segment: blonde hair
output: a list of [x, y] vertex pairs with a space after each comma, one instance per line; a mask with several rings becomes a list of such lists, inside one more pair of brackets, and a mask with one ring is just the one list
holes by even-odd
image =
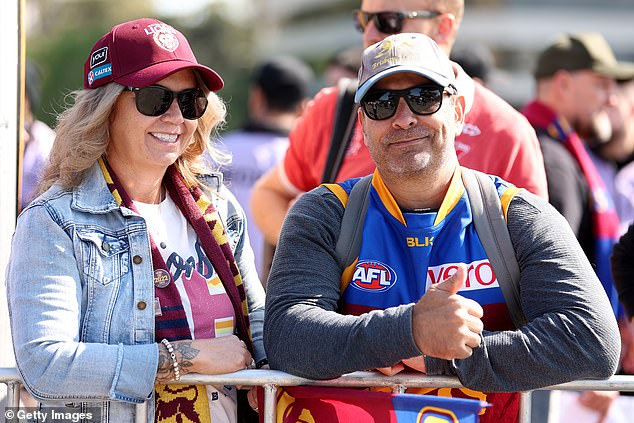
[[[40, 193], [57, 183], [65, 188], [72, 189], [80, 184], [87, 170], [105, 153], [110, 140], [109, 129], [109, 120], [118, 97], [125, 90], [123, 85], [113, 82], [94, 89], [84, 89], [75, 91], [67, 95], [67, 101], [73, 104], [59, 115], [55, 141], [49, 156], [49, 161], [43, 172], [42, 178], [38, 186]], [[197, 122], [198, 124], [189, 145], [175, 164], [186, 180], [191, 184], [197, 184], [197, 175], [207, 173], [218, 167], [227, 164], [230, 160], [230, 155], [223, 151], [215, 148], [210, 138], [213, 134], [215, 140], [219, 130], [225, 121], [226, 107], [223, 101], [214, 92], [209, 92], [199, 75], [195, 72], [197, 81], [207, 95], [209, 104], [204, 114]], [[205, 150], [209, 152], [213, 164], [204, 159]]]

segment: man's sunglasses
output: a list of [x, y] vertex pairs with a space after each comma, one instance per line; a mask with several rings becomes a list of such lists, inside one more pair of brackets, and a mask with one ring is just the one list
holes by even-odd
[[367, 117], [373, 120], [384, 120], [392, 117], [396, 112], [401, 98], [403, 98], [412, 112], [418, 115], [430, 115], [436, 113], [441, 107], [445, 91], [449, 95], [457, 94], [454, 86], [450, 84], [447, 88], [452, 91], [447, 91], [442, 87], [438, 85], [423, 85], [400, 90], [375, 90], [368, 93], [361, 99], [360, 103], [363, 110]]
[[208, 105], [208, 101], [202, 89], [198, 88], [193, 88], [178, 92], [172, 91], [165, 87], [158, 85], [152, 85], [144, 87], [126, 87], [126, 89], [135, 93], [136, 108], [142, 114], [148, 116], [159, 116], [167, 112], [175, 97], [183, 117], [189, 120], [195, 120], [200, 118], [204, 113]]
[[378, 31], [387, 34], [396, 34], [402, 31], [404, 19], [432, 19], [443, 14], [437, 11], [407, 11], [395, 12], [387, 11], [375, 13], [371, 13], [356, 9], [353, 13], [355, 27], [359, 32], [363, 33], [370, 21], [373, 21]]

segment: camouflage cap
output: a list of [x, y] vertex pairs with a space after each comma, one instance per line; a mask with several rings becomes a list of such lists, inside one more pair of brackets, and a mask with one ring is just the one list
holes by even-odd
[[388, 37], [364, 50], [361, 67], [359, 71], [359, 83], [357, 92], [355, 96], [355, 102], [359, 102], [372, 86], [386, 76], [401, 72], [412, 72], [425, 77], [444, 87], [454, 83], [455, 77], [451, 62], [447, 56], [432, 39], [425, 35], [417, 33], [399, 33]]

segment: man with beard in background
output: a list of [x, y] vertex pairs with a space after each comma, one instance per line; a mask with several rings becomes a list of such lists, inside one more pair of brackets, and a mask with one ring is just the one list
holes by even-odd
[[[614, 181], [605, 181], [595, 165], [600, 161], [590, 149], [595, 144], [610, 141], [612, 129], [608, 112], [616, 103], [616, 80], [628, 80], [634, 76], [634, 64], [618, 63], [609, 45], [600, 33], [585, 33], [561, 35], [539, 54], [534, 74], [537, 88], [536, 98], [524, 108], [523, 113], [536, 130], [542, 150], [547, 177], [549, 201], [568, 221], [585, 253], [592, 264], [610, 300], [615, 315], [620, 313], [618, 298], [610, 272], [609, 258], [619, 233], [619, 220], [608, 187]], [[581, 404], [598, 412], [600, 416], [606, 416], [617, 392], [585, 391], [580, 398]]]

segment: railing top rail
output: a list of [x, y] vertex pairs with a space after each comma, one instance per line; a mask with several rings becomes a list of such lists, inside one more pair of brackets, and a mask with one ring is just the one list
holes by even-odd
[[[374, 386], [391, 387], [397, 385], [419, 388], [432, 388], [436, 387], [457, 388], [463, 387], [456, 377], [434, 376], [425, 376], [415, 373], [403, 373], [390, 377], [385, 376], [375, 372], [353, 372], [332, 380], [313, 380], [299, 377], [275, 370], [244, 370], [233, 373], [212, 375], [187, 374], [183, 376], [178, 384], [209, 384], [213, 385], [226, 384], [250, 386], [270, 384], [280, 386], [292, 386], [303, 385], [349, 387], [369, 387]], [[580, 380], [547, 387], [541, 389], [574, 390], [605, 390], [634, 391], [634, 376], [616, 375], [606, 380]], [[0, 383], [8, 383], [20, 381], [19, 374], [15, 368], [0, 368]]]

